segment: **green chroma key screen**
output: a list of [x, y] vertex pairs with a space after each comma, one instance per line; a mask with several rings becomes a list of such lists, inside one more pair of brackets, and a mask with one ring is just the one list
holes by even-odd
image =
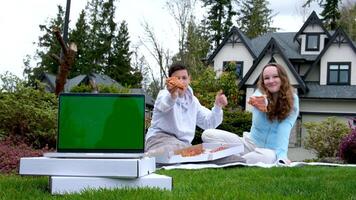
[[65, 93], [60, 95], [59, 102], [59, 107], [57, 149], [58, 152], [144, 152], [144, 126], [145, 104], [145, 99], [144, 95], [134, 94], [83, 94]]

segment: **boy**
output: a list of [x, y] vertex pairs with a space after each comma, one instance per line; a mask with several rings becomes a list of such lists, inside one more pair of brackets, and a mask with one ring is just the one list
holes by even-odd
[[216, 94], [214, 107], [210, 110], [200, 104], [198, 100], [194, 95], [192, 89], [189, 85], [190, 81], [190, 77], [187, 69], [184, 65], [178, 64], [173, 64], [169, 70], [169, 77], [166, 83], [166, 88], [160, 91], [156, 99], [150, 128], [148, 129], [145, 140], [145, 150], [148, 155], [156, 155], [168, 151], [172, 151], [190, 146], [195, 134], [195, 128], [198, 126], [203, 129], [208, 129], [215, 128], [220, 125], [223, 119], [223, 112], [222, 108], [228, 104], [226, 96], [221, 91]]

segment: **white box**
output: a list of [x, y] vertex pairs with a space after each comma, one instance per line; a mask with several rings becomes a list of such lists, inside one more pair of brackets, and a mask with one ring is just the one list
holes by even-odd
[[[230, 144], [222, 143], [203, 143], [202, 146], [203, 144], [204, 153], [194, 156], [184, 157], [180, 155], [174, 155], [174, 152], [165, 152], [165, 153], [158, 156], [156, 156], [156, 161], [157, 163], [166, 164], [181, 163], [194, 162], [203, 162], [210, 161], [236, 154], [238, 154], [244, 151], [244, 149], [243, 145]], [[222, 146], [227, 147], [226, 149], [215, 152], [209, 152], [212, 150]]]
[[107, 189], [124, 188], [143, 188], [141, 187], [155, 188], [167, 190], [172, 190], [172, 178], [168, 176], [155, 174], [153, 173], [148, 175], [134, 179], [105, 178], [95, 177], [73, 177], [57, 176], [53, 176], [49, 178], [51, 194], [58, 194], [77, 193], [82, 191], [86, 189], [96, 189], [103, 188]]
[[152, 173], [156, 170], [155, 159], [146, 157], [142, 158], [132, 159], [86, 159], [64, 158], [33, 157], [29, 157], [25, 158], [20, 158], [20, 165], [19, 174], [24, 175], [38, 175], [61, 176], [84, 176], [107, 177], [114, 177], [135, 178], [143, 176]]

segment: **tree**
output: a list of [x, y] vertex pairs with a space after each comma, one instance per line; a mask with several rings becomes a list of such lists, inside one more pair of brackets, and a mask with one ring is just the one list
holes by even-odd
[[107, 59], [108, 59], [112, 41], [116, 27], [116, 25], [114, 22], [114, 12], [115, 14], [114, 0], [109, 0], [105, 3], [104, 0], [92, 0], [88, 4], [86, 8], [89, 14], [89, 19], [91, 27], [89, 34], [89, 38], [88, 43], [91, 48], [88, 52], [91, 59], [92, 72], [101, 73], [105, 71], [104, 67], [107, 63]]
[[143, 26], [145, 33], [145, 35], [144, 40], [141, 41], [142, 43], [146, 48], [157, 63], [159, 67], [159, 74], [160, 72], [159, 81], [159, 88], [163, 88], [164, 86], [164, 80], [168, 75], [168, 69], [170, 57], [169, 52], [169, 50], [164, 48], [162, 44], [156, 36], [153, 28], [146, 22], [144, 22]]
[[[206, 33], [205, 27], [196, 25], [193, 18], [192, 18], [188, 26], [187, 37], [184, 44], [184, 50], [183, 55], [179, 56], [181, 57], [181, 62], [186, 65], [192, 77], [196, 77], [200, 75], [201, 75], [202, 72], [206, 70], [206, 66], [204, 64], [202, 60], [207, 54], [209, 50], [210, 45], [209, 41], [209, 37]], [[176, 57], [172, 57], [173, 62], [178, 61]]]
[[242, 2], [242, 5], [239, 13], [240, 13], [237, 21], [239, 25], [241, 31], [243, 31], [248, 37], [253, 38], [254, 38], [263, 34], [267, 32], [274, 31], [276, 31], [276, 28], [271, 27], [272, 20], [273, 16], [272, 14], [272, 10], [268, 8], [269, 1], [265, 0], [246, 0]]
[[237, 13], [233, 10], [232, 1], [232, 0], [202, 0], [203, 4], [204, 2], [204, 7], [208, 7], [209, 11], [209, 14], [207, 18], [209, 26], [210, 31], [212, 32], [211, 35], [211, 40], [214, 45], [215, 49], [220, 44], [222, 39], [230, 30], [233, 24], [233, 20], [232, 19]]
[[319, 5], [320, 6], [324, 9], [323, 10], [320, 14], [323, 18], [322, 21], [323, 19], [324, 24], [327, 29], [334, 30], [337, 28], [338, 24], [339, 23], [337, 23], [340, 18], [339, 4], [343, 1], [341, 0], [307, 0], [307, 2], [302, 6], [309, 6], [313, 1], [317, 1]]
[[[80, 13], [79, 18], [74, 29], [69, 31], [69, 41], [77, 44], [79, 51], [72, 66], [68, 79], [81, 74], [100, 73], [114, 76], [113, 78], [122, 84], [139, 87], [142, 79], [141, 73], [130, 66], [130, 59], [131, 53], [129, 50], [130, 41], [126, 23], [122, 23], [118, 29], [115, 20], [115, 0], [92, 0], [87, 3], [86, 8]], [[49, 55], [60, 53], [60, 47], [54, 36], [52, 31], [54, 27], [61, 28], [63, 24], [64, 13], [62, 8], [59, 6], [59, 11], [56, 18], [52, 19], [48, 25], [40, 25], [41, 30], [45, 31], [44, 35], [40, 37], [39, 47], [34, 56], [41, 61], [34, 67], [30, 67], [31, 59], [29, 55], [25, 61], [26, 67], [25, 73], [28, 75], [29, 82], [34, 84], [36, 79], [38, 79], [43, 72], [48, 72], [53, 74], [57, 74], [58, 64]]]
[[108, 60], [108, 64], [105, 69], [105, 73], [115, 80], [121, 83], [129, 85], [132, 87], [141, 87], [140, 84], [142, 80], [142, 75], [140, 71], [131, 67], [131, 57], [132, 53], [129, 49], [130, 44], [127, 24], [124, 20], [120, 25], [117, 35], [113, 39], [112, 47], [112, 51], [109, 56]]
[[62, 29], [64, 23], [63, 18], [64, 20], [64, 13], [63, 9], [59, 4], [58, 8], [58, 12], [55, 18], [53, 18], [49, 21], [47, 25], [38, 25], [43, 35], [39, 37], [38, 48], [35, 53], [34, 58], [40, 60], [35, 67], [31, 67], [29, 63], [30, 56], [25, 62], [26, 67], [24, 71], [24, 75], [28, 80], [31, 85], [35, 85], [35, 80], [39, 78], [44, 71], [49, 72], [55, 74], [58, 72], [58, 65], [54, 59], [52, 59], [51, 55], [60, 53], [61, 49], [60, 45], [57, 40], [54, 34], [53, 35], [53, 30], [56, 28]]
[[340, 18], [339, 23], [341, 27], [345, 30], [353, 41], [356, 41], [356, 2], [352, 3], [351, 4], [351, 1], [349, 2], [341, 8]]
[[178, 54], [181, 59], [184, 49], [184, 45], [187, 35], [187, 30], [188, 24], [191, 18], [192, 18], [192, 14], [196, 1], [194, 0], [170, 0], [166, 2], [166, 3], [171, 15], [172, 15], [178, 26], [179, 39], [178, 44], [179, 42], [179, 50]]
[[89, 74], [91, 71], [91, 63], [92, 63], [90, 58], [88, 54], [88, 51], [90, 51], [90, 47], [88, 44], [90, 27], [86, 20], [86, 14], [85, 10], [82, 10], [79, 16], [79, 18], [74, 29], [70, 32], [69, 37], [69, 41], [74, 43], [77, 44], [78, 50], [76, 57], [75, 62], [71, 69], [69, 77], [71, 78], [81, 74]]

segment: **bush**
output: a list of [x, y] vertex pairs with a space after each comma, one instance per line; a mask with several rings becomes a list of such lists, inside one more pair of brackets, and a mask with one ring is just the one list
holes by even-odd
[[24, 140], [14, 136], [9, 136], [0, 140], [0, 172], [3, 173], [9, 173], [16, 172], [18, 171], [19, 163], [21, 157], [33, 157], [42, 156], [44, 152], [50, 151], [47, 147], [40, 149], [35, 150], [25, 143]]
[[192, 89], [193, 87], [194, 94], [199, 100], [201, 104], [208, 108], [210, 108], [213, 106], [216, 94], [219, 90], [223, 90], [223, 91], [226, 96], [228, 100], [228, 104], [226, 109], [236, 110], [234, 109], [240, 108], [240, 104], [243, 98], [242, 91], [239, 91], [236, 80], [238, 79], [234, 72], [225, 72], [218, 78], [216, 78], [216, 74], [212, 68], [208, 68], [204, 73], [195, 80], [191, 82]]
[[[221, 125], [216, 128], [225, 130], [236, 134], [241, 136], [244, 131], [250, 131], [252, 117], [251, 113], [242, 111], [240, 104], [242, 100], [242, 91], [239, 91], [237, 85], [237, 75], [233, 72], [225, 72], [218, 78], [216, 78], [216, 74], [212, 68], [207, 68], [197, 79], [193, 80], [191, 84], [195, 95], [199, 100], [202, 105], [208, 108], [212, 108], [214, 104], [216, 93], [222, 89], [228, 100], [228, 105], [224, 109], [224, 119]], [[196, 144], [201, 143], [201, 135], [203, 130], [198, 127], [192, 144]]]
[[333, 157], [337, 157], [338, 147], [342, 138], [349, 133], [350, 130], [346, 124], [342, 122], [337, 121], [335, 117], [330, 117], [325, 120], [321, 122], [310, 122], [304, 123], [305, 128], [306, 127], [308, 134], [305, 140], [305, 147], [308, 149], [312, 149], [316, 151], [318, 158]]
[[250, 131], [250, 130], [252, 123], [252, 113], [248, 112], [240, 111], [225, 111], [224, 114], [224, 119], [222, 123], [218, 128], [219, 129], [225, 130], [236, 134], [240, 136], [242, 136], [244, 131]]
[[[16, 80], [11, 81], [11, 77], [0, 76], [4, 83], [5, 83], [0, 90], [0, 103], [1, 107], [0, 112], [0, 135], [5, 136], [18, 136], [25, 139], [24, 140], [27, 144], [40, 149], [48, 145], [50, 148], [55, 147], [55, 142], [57, 123], [57, 99], [55, 95], [44, 91], [44, 87], [40, 86], [38, 90], [30, 87], [26, 87], [24, 83]], [[16, 82], [16, 86], [11, 83]], [[7, 86], [12, 85], [11, 88]]]
[[354, 164], [356, 164], [356, 128], [353, 128], [350, 134], [343, 138], [340, 144], [339, 149], [339, 157], [347, 163]]

